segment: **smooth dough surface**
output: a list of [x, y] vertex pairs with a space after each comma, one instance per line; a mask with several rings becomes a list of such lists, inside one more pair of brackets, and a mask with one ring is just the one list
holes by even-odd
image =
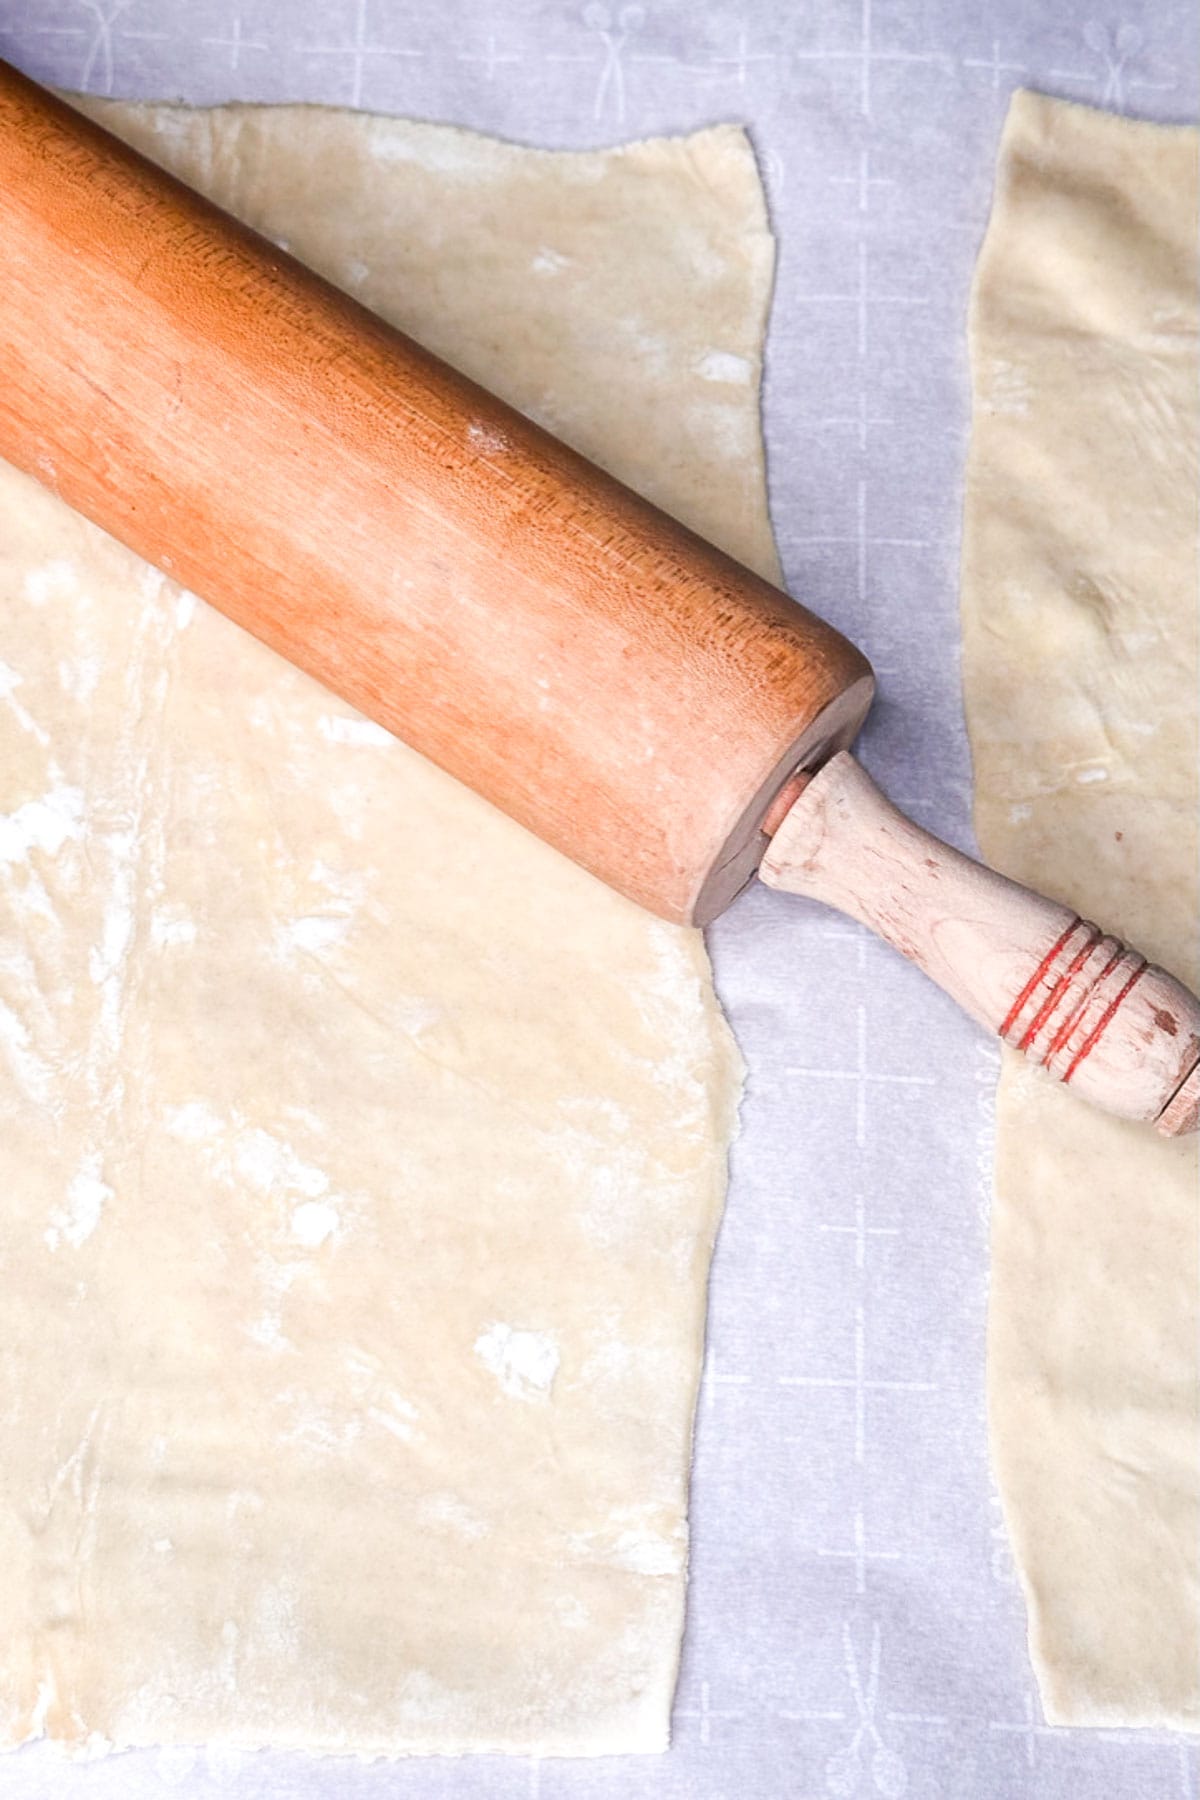
[[[973, 311], [974, 422], [968, 473], [964, 573], [965, 690], [977, 779], [976, 822], [983, 854], [1005, 871], [1065, 901], [1194, 984], [1197, 978], [1200, 664], [1197, 645], [1197, 276], [1195, 231], [1197, 136], [1019, 92], [1004, 130], [994, 211], [977, 272]], [[1053, 1723], [1196, 1725], [1200, 1722], [1200, 1252], [1197, 1148], [1097, 1114], [1014, 1059], [1005, 1063], [999, 1093], [988, 1354], [990, 1428], [995, 1469], [1029, 1610], [1031, 1646], [1046, 1715]]]
[[[45, 1734], [75, 1745], [216, 1741], [350, 1751], [606, 1753], [664, 1748], [682, 1628], [689, 1456], [710, 1260], [741, 1076], [699, 934], [659, 923], [575, 869], [13, 471], [0, 467], [0, 1560], [0, 1743]], [[756, 403], [774, 253], [750, 146], [733, 127], [596, 154], [544, 154], [449, 130], [307, 108], [96, 108], [108, 124], [741, 557], [774, 576]]]

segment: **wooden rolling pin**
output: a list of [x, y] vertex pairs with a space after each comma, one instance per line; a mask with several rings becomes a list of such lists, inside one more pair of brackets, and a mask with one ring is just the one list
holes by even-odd
[[0, 454], [615, 888], [671, 920], [706, 924], [757, 871], [772, 885], [827, 901], [872, 926], [992, 1029], [1095, 1103], [1173, 1134], [1195, 1129], [1200, 1108], [1200, 1003], [1175, 980], [1070, 913], [958, 855], [896, 813], [846, 753], [873, 696], [869, 664], [838, 633], [10, 68], [0, 65], [0, 355]]

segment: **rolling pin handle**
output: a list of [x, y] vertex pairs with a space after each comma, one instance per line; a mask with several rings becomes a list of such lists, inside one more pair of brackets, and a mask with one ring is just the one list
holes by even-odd
[[1092, 1103], [1121, 1117], [1154, 1122], [1164, 1136], [1184, 1135], [1200, 1125], [1200, 1000], [1164, 971], [1058, 903], [1044, 898], [948, 847], [898, 812], [849, 754], [842, 751], [814, 775], [789, 784], [786, 815], [774, 807], [767, 822], [776, 828], [759, 873], [768, 885], [828, 903], [873, 929], [942, 986], [966, 1011], [1037, 1065]]

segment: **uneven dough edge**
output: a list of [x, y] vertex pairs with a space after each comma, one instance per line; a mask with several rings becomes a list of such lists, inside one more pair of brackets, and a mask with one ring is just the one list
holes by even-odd
[[[1196, 567], [1195, 130], [1125, 120], [1028, 93], [1015, 95], [1003, 133], [992, 216], [976, 273], [970, 321], [975, 406], [967, 474], [963, 560], [964, 694], [976, 772], [976, 827], [983, 854], [1004, 871], [1060, 897], [1194, 982], [1197, 972], [1198, 694]], [[1006, 1054], [1000, 1082], [988, 1337], [989, 1421], [994, 1468], [1029, 1616], [1030, 1647], [1046, 1716], [1053, 1724], [1196, 1726], [1200, 1719], [1200, 1258], [1197, 1149], [1095, 1114]]]
[[[150, 1295], [131, 1350], [178, 1332], [212, 1346], [224, 1380], [248, 1380], [243, 1324], [289, 1361], [289, 1392], [255, 1397], [295, 1418], [266, 1508], [239, 1470], [235, 1525], [197, 1531], [199, 1608], [169, 1610], [171, 1583], [145, 1566], [172, 1490], [157, 1488], [145, 1408], [180, 1416], [169, 1382], [94, 1430], [85, 1380], [64, 1384], [40, 1358], [46, 1412], [30, 1486], [46, 1488], [55, 1565], [77, 1529], [88, 1550], [57, 1641], [62, 1685], [41, 1679], [48, 1569], [40, 1550], [27, 1596], [40, 1627], [0, 1671], [0, 1729], [12, 1745], [43, 1733], [82, 1750], [212, 1741], [376, 1756], [482, 1753], [596, 1755], [665, 1749], [685, 1606], [686, 1494], [703, 1344], [706, 1286], [741, 1083], [741, 1059], [718, 1006], [702, 937], [648, 920], [495, 814], [9, 470], [0, 472], [14, 521], [0, 558], [0, 650], [30, 652], [29, 621], [55, 619], [20, 674], [20, 703], [48, 701], [69, 670], [52, 747], [82, 788], [95, 778], [115, 829], [91, 841], [86, 883], [71, 833], [33, 848], [28, 868], [58, 908], [80, 907], [74, 966], [103, 951], [105, 885], [123, 881], [119, 825], [134, 797], [155, 839], [129, 940], [119, 941], [127, 1034], [139, 1042], [138, 1095], [170, 1100], [171, 1124], [114, 1145], [70, 1204], [66, 1160], [21, 1183], [20, 1226], [34, 1246], [58, 1234], [27, 1299], [79, 1366], [119, 1382], [122, 1344], [76, 1336], [75, 1286], [99, 1289], [114, 1318], [126, 1316], [109, 1232], [133, 1233], [138, 1268], [162, 1270], [166, 1301]], [[235, 156], [209, 113], [88, 106], [192, 178], [327, 273], [768, 576], [779, 572], [767, 517], [757, 400], [774, 251], [746, 135], [731, 126], [609, 153], [526, 153], [464, 132], [307, 108], [237, 108]], [[579, 1525], [561, 1568], [530, 1561], [544, 1596], [617, 1607], [607, 1656], [571, 1673], [575, 1714], [537, 1712], [537, 1681], [508, 1719], [453, 1715], [454, 1694], [413, 1673], [388, 1637], [375, 1650], [397, 1691], [348, 1696], [347, 1656], [368, 1687], [351, 1608], [337, 1618], [339, 1582], [372, 1600], [362, 1541], [381, 1556], [373, 1584], [386, 1590], [404, 1545], [360, 1508], [354, 1536], [315, 1570], [334, 1609], [328, 1667], [296, 1663], [279, 1583], [278, 1519], [312, 1527], [296, 1472], [320, 1484], [326, 1435], [355, 1424], [340, 1382], [365, 1395], [360, 1475], [403, 1469], [410, 1403], [420, 1424], [435, 1411], [418, 1348], [401, 1343], [406, 1382], [385, 1406], [385, 1371], [366, 1353], [342, 1376], [307, 1351], [340, 1234], [321, 1214], [340, 1207], [367, 1229], [359, 1326], [387, 1317], [377, 1269], [406, 1267], [405, 1210], [421, 1201], [420, 1181], [396, 1187], [385, 1129], [408, 1082], [425, 1105], [471, 1092], [498, 1127], [528, 1098], [522, 959], [551, 944], [568, 982], [613, 948], [613, 980], [559, 1048], [569, 1070], [593, 1031], [610, 1060], [595, 1096], [585, 1072], [563, 1125], [564, 1158], [593, 1134], [604, 1151], [580, 1201], [584, 1229], [559, 1265], [507, 1271], [503, 1319], [556, 1334], [561, 1360], [547, 1377], [543, 1346], [484, 1334], [457, 1377], [474, 1420], [506, 1424], [491, 1465], [513, 1508], [547, 1512], [546, 1554]], [[587, 284], [589, 267], [530, 241], [531, 320], [521, 341], [489, 341], [455, 288], [471, 260], [451, 233], [406, 280], [404, 207], [445, 178], [465, 211], [477, 176], [485, 211], [497, 202], [493, 153], [510, 175], [562, 176], [547, 213], [565, 231], [597, 190], [593, 275], [609, 245], [611, 332], [601, 334], [578, 293], [542, 307], [535, 283]], [[623, 1491], [629, 1509], [575, 1519], [544, 1470], [542, 1380], [568, 1405], [596, 1387], [598, 1442], [629, 1416], [628, 1471], [595, 1468], [596, 1486]], [[446, 1026], [422, 1016], [421, 960], [408, 942], [423, 927], [471, 936], [470, 898], [491, 883], [499, 918], [489, 918], [488, 1014], [477, 1046], [462, 1027], [464, 995], [452, 981]], [[375, 222], [379, 267], [355, 263], [354, 224], [313, 193], [349, 155], [404, 171], [404, 204]], [[261, 1073], [205, 1052], [200, 1087], [180, 1062], [178, 1041], [204, 1019], [222, 960], [229, 963], [234, 1020], [262, 1004]], [[626, 1141], [602, 1110], [608, 1075], [665, 1084], [645, 1181], [621, 1175]], [[69, 640], [98, 616], [117, 633], [99, 677], [106, 702], [133, 720], [107, 765]], [[176, 1492], [200, 1485], [227, 1410], [200, 1390], [182, 1444], [161, 1451]], [[20, 754], [0, 759], [0, 815], [8, 823], [45, 783], [38, 741], [0, 713]], [[262, 1567], [270, 1618], [244, 1620], [225, 1539], [236, 1532]], [[425, 1533], [466, 1560], [476, 1522], [417, 1490]], [[332, 1186], [320, 1187], [314, 1101], [344, 1111], [347, 1136]], [[221, 829], [240, 820], [286, 851], [228, 859], [230, 880], [210, 882]], [[224, 1363], [221, 1320], [204, 1312], [219, 1245], [252, 1244], [221, 1265], [241, 1354]], [[289, 195], [270, 190], [280, 132], [319, 141]], [[190, 1199], [180, 1220], [126, 1179], [143, 1154]], [[382, 912], [407, 845], [422, 877], [406, 932]], [[564, 1277], [596, 1302], [578, 1346], [556, 1310]], [[604, 1308], [630, 1310], [633, 1375], [611, 1362]], [[37, 1117], [17, 1109], [21, 1130], [0, 1151], [0, 1172], [29, 1169]], [[366, 999], [381, 1013], [401, 1077], [379, 1085]], [[229, 1656], [216, 1607], [227, 1606], [244, 1672], [232, 1700], [215, 1678]], [[249, 724], [210, 795], [204, 757], [237, 719]], [[440, 1253], [474, 1267], [434, 1209], [420, 1224]], [[493, 1209], [465, 1215], [483, 1245], [503, 1244], [509, 1223]], [[554, 1256], [568, 1181], [535, 1218]], [[177, 1022], [171, 1041], [151, 1057], [146, 1026], [166, 1005]], [[27, 1536], [0, 1523], [0, 1554], [19, 1577]], [[273, 1288], [272, 1257], [300, 1231], [286, 1290]], [[269, 881], [288, 906], [278, 919], [244, 904]], [[437, 1153], [436, 1120], [403, 1149], [416, 1165]], [[362, 847], [369, 823], [389, 847], [382, 882]], [[647, 243], [639, 201], [654, 195], [665, 222]], [[274, 922], [287, 940], [265, 960], [254, 930]], [[85, 1642], [95, 1601], [117, 1636]], [[605, 1027], [604, 1011], [620, 1007], [634, 1049]], [[343, 1053], [342, 1033], [363, 1030], [367, 1061]], [[15, 1341], [32, 1341], [32, 1319], [17, 1296]], [[284, 1157], [279, 1097], [297, 1104]], [[187, 919], [188, 880], [212, 912]], [[0, 1003], [29, 999], [1, 970]], [[304, 866], [308, 839], [320, 840], [320, 877]], [[41, 1012], [67, 1004], [47, 978]], [[221, 962], [195, 958], [224, 932]], [[325, 1069], [292, 1049], [320, 1042]], [[656, 1031], [675, 1049], [651, 1067]], [[28, 1042], [39, 1051], [46, 1019], [33, 1018]], [[342, 235], [321, 247], [327, 217]]]

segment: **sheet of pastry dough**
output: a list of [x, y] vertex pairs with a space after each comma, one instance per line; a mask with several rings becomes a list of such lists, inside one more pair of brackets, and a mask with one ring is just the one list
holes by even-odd
[[[1068, 902], [1195, 984], [1198, 900], [1197, 397], [1196, 132], [1138, 123], [1019, 92], [1004, 130], [994, 211], [977, 272], [973, 309], [974, 422], [968, 471], [963, 603], [967, 711], [975, 759], [977, 831], [984, 854], [1003, 870]], [[1168, 1142], [1092, 1111], [1015, 1060], [1005, 1063], [999, 1094], [988, 1355], [993, 1460], [1029, 1610], [1031, 1646], [1046, 1715], [1054, 1723], [1196, 1725], [1200, 1720], [1200, 1255], [1196, 1142]]]
[[[46, 1733], [75, 1745], [215, 1740], [345, 1751], [609, 1753], [665, 1747], [683, 1617], [688, 1466], [709, 1268], [741, 1075], [699, 934], [660, 924], [575, 869], [11, 470], [0, 469], [0, 1560], [0, 1742]], [[540, 154], [452, 130], [313, 109], [109, 109], [104, 121], [750, 563], [774, 576], [756, 402], [774, 252], [751, 150], [732, 127], [600, 154]]]

